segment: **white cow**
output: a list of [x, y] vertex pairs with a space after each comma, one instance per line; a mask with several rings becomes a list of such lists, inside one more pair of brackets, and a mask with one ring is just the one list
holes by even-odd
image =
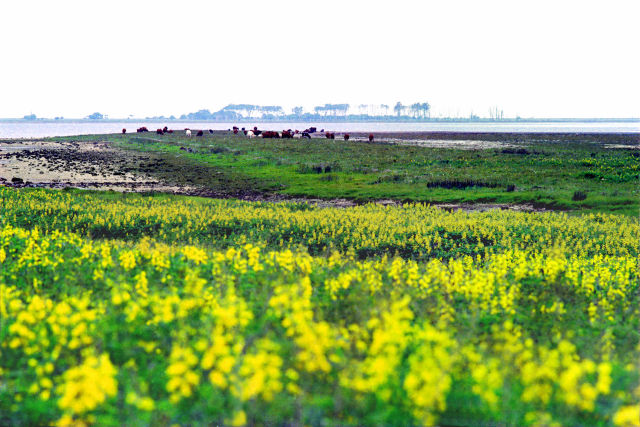
[[251, 139], [256, 137], [255, 133], [253, 131], [249, 130], [249, 132], [248, 130], [246, 136]]
[[302, 138], [302, 134], [298, 133], [295, 133], [293, 136], [294, 139], [300, 139]]
[[191, 137], [191, 130], [187, 129], [185, 132], [185, 133], [187, 137]]

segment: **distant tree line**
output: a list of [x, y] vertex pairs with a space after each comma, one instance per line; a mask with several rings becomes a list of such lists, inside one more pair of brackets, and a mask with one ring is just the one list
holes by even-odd
[[[31, 121], [42, 120], [46, 120], [43, 118], [38, 118], [35, 114], [31, 113], [32, 114], [25, 115], [23, 116], [23, 120]], [[61, 116], [57, 116], [53, 119], [56, 120], [62, 120], [65, 118]]]
[[[283, 107], [271, 105], [237, 104], [230, 104], [218, 111], [214, 112], [204, 109], [192, 113], [180, 115], [179, 120], [237, 121], [254, 119], [269, 120], [389, 120], [425, 120], [430, 118], [430, 104], [427, 102], [405, 105], [398, 101], [393, 108], [385, 104], [362, 104], [355, 106], [346, 103], [342, 104], [327, 104], [316, 106], [310, 111], [306, 111], [300, 106], [293, 107], [288, 114]], [[166, 119], [164, 116], [152, 118]]]
[[[161, 121], [174, 120], [194, 120], [232, 122], [257, 120], [274, 121], [486, 121], [505, 120], [503, 110], [497, 107], [489, 108], [489, 118], [482, 118], [472, 113], [467, 117], [431, 117], [431, 105], [427, 102], [418, 102], [404, 105], [401, 101], [392, 106], [385, 104], [363, 104], [353, 105], [346, 103], [317, 105], [307, 112], [303, 106], [295, 106], [288, 113], [282, 106], [274, 105], [230, 104], [217, 111], [213, 112], [207, 109], [203, 109], [177, 117], [172, 115], [168, 117], [163, 115], [148, 117], [144, 119]], [[84, 118], [91, 120], [106, 120], [110, 118], [105, 114], [94, 112]], [[23, 120], [44, 120], [33, 114], [24, 115]], [[517, 116], [515, 119], [505, 119], [509, 121], [514, 120], [524, 120]], [[64, 118], [55, 116], [55, 120], [63, 120]]]

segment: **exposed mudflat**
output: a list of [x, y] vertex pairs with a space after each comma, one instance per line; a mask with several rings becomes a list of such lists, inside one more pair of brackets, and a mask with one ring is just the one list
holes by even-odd
[[[483, 212], [495, 210], [508, 210], [522, 212], [544, 212], [550, 210], [543, 207], [537, 206], [530, 204], [490, 204], [486, 203], [478, 204], [471, 204], [467, 203], [457, 204], [448, 203], [444, 204], [436, 203], [429, 206], [437, 207], [452, 212], [458, 211], [475, 212]], [[271, 202], [284, 202], [307, 203], [322, 208], [346, 208], [360, 205], [359, 203], [346, 199], [332, 199], [328, 200], [320, 199], [307, 199], [297, 198], [281, 199], [270, 197], [261, 199], [253, 199]], [[386, 206], [400, 206], [405, 202], [393, 200], [376, 200], [371, 203]]]
[[[640, 134], [636, 133], [542, 133], [478, 132], [415, 131], [414, 131], [415, 132], [372, 132], [375, 143], [434, 148], [450, 148], [470, 150], [507, 148], [538, 143], [559, 143], [588, 142], [596, 144], [603, 144], [606, 148], [627, 149], [640, 149]], [[369, 132], [350, 132], [349, 136], [351, 141], [368, 142]], [[345, 133], [335, 133], [336, 140], [342, 140]], [[325, 138], [323, 133], [315, 133], [312, 138]]]
[[625, 149], [640, 150], [640, 143], [636, 145], [616, 144], [605, 144], [604, 146], [605, 148], [614, 149]]
[[[419, 135], [412, 135], [405, 137], [400, 137], [396, 135], [378, 134], [374, 136], [374, 143], [378, 143], [407, 146], [425, 147], [432, 148], [449, 148], [469, 150], [480, 149], [492, 149], [510, 147], [514, 147], [515, 144], [503, 141], [498, 141], [476, 140], [471, 139], [465, 140], [439, 139], [420, 138]], [[355, 141], [369, 143], [368, 135], [360, 135], [350, 136], [349, 141]], [[336, 134], [336, 140], [343, 140], [344, 134]], [[314, 135], [314, 139], [322, 139], [326, 137]]]
[[[499, 132], [459, 132], [437, 131], [418, 131], [416, 132], [372, 132], [374, 136], [374, 141], [387, 142], [398, 141], [402, 142], [409, 141], [445, 141], [449, 143], [462, 141], [491, 142], [509, 144], [561, 143], [584, 142], [599, 144], [612, 144], [627, 148], [640, 145], [640, 133], [560, 133], [556, 132], [550, 133], [537, 132], [531, 133]], [[369, 132], [352, 132], [349, 139], [368, 140]], [[341, 139], [344, 133], [336, 133], [336, 139]]]
[[145, 173], [145, 168], [161, 167], [161, 161], [149, 155], [133, 152], [118, 150], [103, 142], [75, 142], [71, 141], [59, 142], [33, 140], [16, 142], [0, 141], [0, 184], [8, 186], [22, 187], [64, 188], [69, 187], [91, 189], [108, 189], [118, 191], [151, 191], [172, 192], [179, 191], [185, 188], [171, 183], [163, 182]]
[[449, 140], [421, 140], [417, 139], [413, 140], [405, 139], [388, 139], [387, 142], [391, 144], [407, 146], [413, 146], [435, 148], [445, 148], [468, 149], [468, 150], [475, 149], [489, 149], [510, 147], [514, 147], [516, 145], [508, 143], [497, 141], [467, 140], [459, 140], [455, 141]]

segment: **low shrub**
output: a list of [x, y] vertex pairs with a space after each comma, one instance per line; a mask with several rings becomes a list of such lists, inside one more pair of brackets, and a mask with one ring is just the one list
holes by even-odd
[[587, 197], [587, 193], [583, 191], [575, 191], [572, 197], [572, 200], [575, 201], [582, 201], [586, 199]]
[[435, 188], [458, 189], [463, 189], [471, 187], [478, 187], [495, 188], [499, 185], [495, 183], [484, 182], [477, 180], [452, 180], [447, 180], [427, 182], [427, 188]]

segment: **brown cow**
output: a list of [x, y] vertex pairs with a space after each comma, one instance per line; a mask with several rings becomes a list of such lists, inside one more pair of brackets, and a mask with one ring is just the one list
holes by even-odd
[[280, 136], [278, 132], [272, 131], [263, 131], [262, 133], [262, 137], [265, 138], [280, 138]]
[[126, 134], [126, 128], [123, 128], [122, 130], [122, 134]]
[[373, 142], [374, 140], [374, 136], [373, 134], [369, 134], [368, 138], [369, 140], [369, 142]]
[[345, 133], [344, 136], [344, 140], [347, 141], [349, 140], [350, 136], [348, 133]]

